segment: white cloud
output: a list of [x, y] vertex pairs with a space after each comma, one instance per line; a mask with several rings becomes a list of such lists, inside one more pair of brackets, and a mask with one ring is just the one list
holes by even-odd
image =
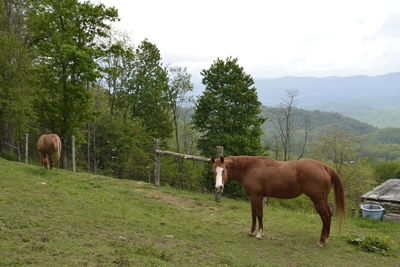
[[102, 0], [108, 6], [114, 6], [118, 9], [121, 19], [117, 26], [130, 32], [135, 43], [147, 38], [159, 48], [166, 63], [186, 67], [195, 75], [199, 75], [201, 69], [208, 68], [214, 59], [230, 56], [237, 57], [246, 71], [256, 77], [272, 77], [290, 75], [305, 75], [326, 76], [330, 75], [377, 74], [399, 71], [400, 57], [400, 37], [397, 25], [400, 25], [400, 6], [397, 1], [354, 0], [350, 1], [336, 0], [330, 1], [310, 0], [306, 1], [272, 0], [205, 0], [201, 1], [179, 0], [134, 0]]

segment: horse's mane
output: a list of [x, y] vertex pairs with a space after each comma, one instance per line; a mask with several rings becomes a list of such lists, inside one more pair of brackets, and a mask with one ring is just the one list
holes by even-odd
[[267, 166], [271, 166], [276, 165], [279, 163], [277, 161], [261, 156], [230, 156], [229, 158], [228, 156], [229, 163], [233, 168], [238, 169], [246, 169], [250, 167], [252, 167], [261, 163], [263, 163]]

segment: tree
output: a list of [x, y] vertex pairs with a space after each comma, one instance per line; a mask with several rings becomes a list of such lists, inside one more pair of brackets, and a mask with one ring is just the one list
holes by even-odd
[[130, 119], [135, 120], [139, 119], [147, 129], [148, 133], [154, 138], [158, 138], [165, 139], [170, 137], [172, 132], [172, 125], [170, 109], [168, 98], [168, 81], [167, 72], [162, 65], [160, 52], [156, 46], [147, 40], [143, 40], [136, 50], [134, 55], [126, 65], [130, 72], [126, 79], [125, 83], [124, 90], [121, 94], [123, 105], [125, 110], [124, 115], [127, 118], [130, 114]]
[[[294, 89], [286, 90], [286, 96], [281, 104], [281, 107], [277, 111], [272, 113], [274, 115], [269, 119], [272, 123], [275, 130], [275, 134], [274, 137], [276, 141], [279, 139], [281, 146], [283, 150], [283, 160], [285, 161], [291, 159], [291, 155], [293, 143], [293, 136], [295, 129], [294, 127], [295, 125], [294, 121], [295, 117], [296, 98], [298, 97], [298, 91]], [[305, 144], [307, 140], [308, 131], [306, 132]], [[274, 145], [277, 149], [278, 144]], [[276, 150], [276, 157], [278, 153]]]
[[104, 59], [103, 75], [104, 83], [104, 88], [107, 89], [110, 96], [110, 109], [109, 113], [114, 116], [116, 105], [118, 95], [122, 89], [122, 82], [125, 72], [122, 61], [127, 53], [131, 50], [124, 49], [124, 43], [119, 42], [113, 43], [114, 40], [110, 39], [109, 48]]
[[94, 82], [99, 75], [99, 66], [97, 61], [104, 53], [104, 47], [98, 41], [107, 36], [110, 27], [108, 23], [117, 19], [117, 11], [113, 8], [106, 8], [103, 4], [95, 5], [89, 2], [81, 2], [77, 0], [62, 1], [54, 0], [32, 1], [29, 9], [27, 25], [32, 37], [30, 42], [36, 53], [36, 72], [39, 79], [38, 88], [37, 110], [43, 127], [59, 133], [63, 142], [63, 155], [62, 165], [65, 169], [67, 163], [66, 148], [68, 138], [72, 135], [80, 135], [80, 130], [90, 116], [89, 111], [90, 105], [89, 101], [90, 97], [87, 87], [89, 83]]
[[185, 95], [189, 92], [193, 90], [193, 85], [191, 82], [191, 75], [187, 72], [186, 68], [177, 67], [173, 67], [169, 69], [169, 84], [167, 94], [168, 92], [168, 97], [169, 103], [171, 107], [173, 117], [173, 121], [175, 130], [175, 135], [177, 152], [180, 152], [179, 136], [178, 129], [178, 124], [182, 111], [183, 104], [187, 103], [190, 99]]
[[6, 144], [12, 154], [16, 150], [18, 156], [18, 160], [20, 160], [22, 140], [31, 125], [30, 122], [33, 121], [32, 108], [32, 94], [33, 89], [31, 85], [32, 77], [32, 55], [25, 45], [26, 33], [23, 29], [24, 27], [24, 19], [26, 3], [20, 0], [12, 1], [7, 0], [0, 2], [0, 153], [4, 144]]
[[309, 138], [310, 133], [313, 129], [313, 123], [307, 114], [305, 117], [303, 123], [302, 132], [303, 130], [304, 137], [302, 141], [302, 143], [300, 151], [298, 158], [299, 159], [303, 158], [306, 152], [307, 143]]
[[151, 136], [146, 133], [144, 128], [140, 121], [124, 121], [121, 116], [111, 116], [107, 113], [103, 113], [95, 120], [96, 136], [96, 161], [99, 172], [112, 176], [120, 178], [138, 179], [147, 181], [148, 177], [149, 167], [153, 166], [152, 153], [152, 141]]
[[312, 148], [312, 153], [314, 157], [331, 162], [333, 162], [335, 168], [336, 168], [340, 174], [345, 164], [354, 161], [355, 153], [355, 149], [354, 145], [355, 140], [355, 136], [350, 132], [343, 131], [340, 127], [334, 125], [329, 128], [319, 137], [315, 143]]
[[379, 183], [385, 182], [386, 180], [396, 178], [400, 178], [400, 160], [396, 160], [394, 161], [382, 161], [377, 164], [374, 168], [376, 179]]
[[[194, 128], [198, 130], [201, 135], [198, 142], [198, 147], [206, 157], [214, 155], [216, 145], [223, 146], [225, 155], [258, 155], [262, 153], [261, 138], [262, 131], [261, 126], [266, 119], [260, 116], [261, 108], [261, 104], [258, 100], [252, 77], [244, 72], [243, 67], [239, 66], [236, 59], [228, 57], [225, 61], [220, 59], [215, 60], [210, 68], [201, 72], [203, 77], [202, 81], [205, 86], [205, 90], [196, 103], [193, 118]], [[226, 193], [237, 196], [242, 195], [240, 186], [231, 181], [229, 186], [224, 189]]]
[[366, 159], [361, 159], [351, 164], [347, 164], [341, 167], [341, 175], [345, 188], [346, 206], [348, 210], [355, 209], [357, 210], [359, 208], [360, 198], [362, 195], [369, 191], [375, 186], [376, 186], [376, 182], [373, 176], [373, 170], [370, 163]]
[[[188, 103], [189, 99], [186, 95], [188, 92], [193, 90], [193, 85], [190, 80], [192, 76], [187, 72], [186, 68], [176, 67], [170, 67], [169, 70], [169, 82], [167, 91], [168, 99], [172, 112], [175, 133], [176, 149], [178, 153], [180, 153], [179, 130], [179, 121], [182, 111], [183, 104]], [[179, 178], [179, 183], [181, 188], [183, 189], [183, 163], [181, 158], [178, 158]]]

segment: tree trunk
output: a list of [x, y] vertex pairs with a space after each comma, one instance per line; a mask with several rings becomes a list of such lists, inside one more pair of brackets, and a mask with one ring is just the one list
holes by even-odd
[[96, 152], [96, 128], [97, 127], [93, 126], [93, 170], [96, 175], [97, 171], [97, 167]]
[[25, 135], [25, 163], [28, 164], [29, 152], [29, 135], [27, 132]]
[[62, 141], [62, 159], [61, 164], [62, 162], [61, 167], [63, 169], [67, 169], [67, 140], [68, 142], [67, 138], [64, 138]]
[[17, 154], [18, 162], [21, 162], [21, 152], [20, 147], [21, 149], [20, 142], [21, 144], [20, 140], [19, 140], [16, 145], [17, 145]]
[[13, 154], [14, 154], [14, 147], [13, 149], [14, 143], [14, 128], [12, 124], [10, 122], [9, 124], [9, 138], [8, 143], [12, 146], [9, 146], [9, 152]]
[[87, 124], [87, 133], [88, 131], [87, 138], [87, 170], [90, 171], [90, 164], [91, 166], [90, 159], [90, 124]]

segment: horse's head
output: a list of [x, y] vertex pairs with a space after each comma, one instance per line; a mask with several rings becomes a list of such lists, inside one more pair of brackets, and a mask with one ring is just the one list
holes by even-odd
[[213, 173], [215, 180], [215, 187], [217, 191], [218, 192], [222, 192], [224, 188], [224, 184], [226, 183], [228, 179], [228, 175], [226, 167], [224, 163], [224, 157], [220, 157], [220, 159], [217, 159], [211, 158], [213, 165], [212, 170], [213, 168]]

